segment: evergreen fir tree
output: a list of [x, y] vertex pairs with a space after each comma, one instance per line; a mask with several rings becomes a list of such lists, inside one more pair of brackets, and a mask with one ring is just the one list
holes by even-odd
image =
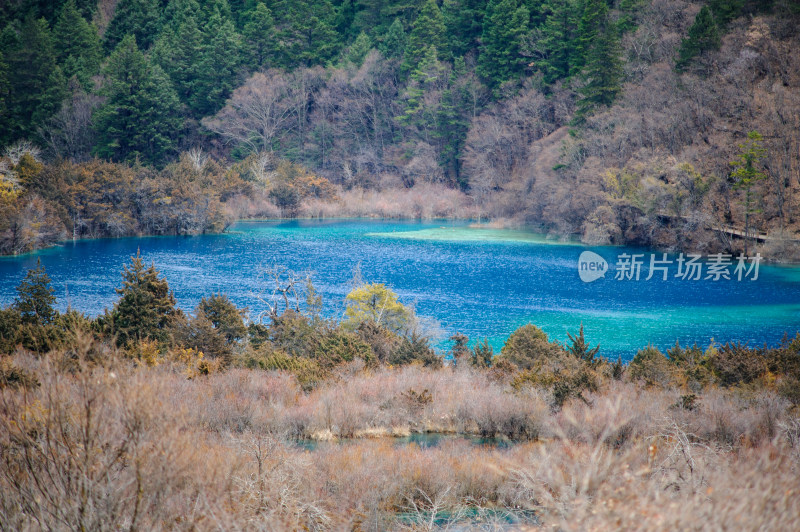
[[231, 343], [235, 342], [245, 337], [247, 333], [247, 329], [244, 323], [244, 318], [246, 315], [246, 309], [240, 309], [235, 306], [225, 294], [215, 294], [207, 298], [203, 297], [197, 307], [197, 314], [202, 316], [209, 321], [214, 328], [225, 337], [226, 342]]
[[401, 58], [405, 55], [406, 41], [406, 35], [401, 22], [399, 18], [395, 18], [382, 40], [377, 47], [386, 58]]
[[20, 313], [23, 322], [39, 325], [47, 325], [53, 322], [57, 316], [57, 311], [52, 307], [56, 300], [53, 289], [50, 285], [51, 281], [39, 259], [37, 259], [37, 267], [28, 271], [25, 278], [16, 288], [17, 296], [13, 305], [14, 309]]
[[718, 49], [720, 45], [720, 38], [718, 29], [714, 21], [711, 11], [707, 6], [703, 6], [689, 30], [687, 38], [683, 39], [679, 51], [679, 57], [676, 65], [679, 71], [686, 68], [696, 56], [700, 55], [703, 51]]
[[346, 61], [356, 66], [361, 66], [367, 54], [372, 47], [372, 41], [366, 33], [361, 32], [350, 47], [349, 47], [345, 56]]
[[28, 17], [24, 22], [18, 37], [13, 37], [10, 33], [3, 37], [9, 41], [3, 46], [11, 52], [6, 55], [9, 69], [10, 94], [7, 102], [8, 112], [8, 121], [4, 120], [12, 138], [30, 137], [42, 123], [56, 111], [66, 94], [66, 83], [61, 68], [57, 65], [53, 39], [45, 19], [35, 19]]
[[477, 49], [483, 29], [483, 21], [487, 5], [487, 0], [444, 0], [441, 11], [447, 30], [450, 52], [455, 57], [463, 56], [472, 50]]
[[583, 323], [581, 323], [579, 334], [575, 336], [568, 332], [567, 334], [571, 343], [565, 350], [577, 358], [589, 364], [595, 363], [594, 358], [599, 351], [599, 345], [591, 349], [585, 340]]
[[[8, 77], [8, 66], [4, 58], [2, 50], [0, 50], [0, 116], [7, 117], [7, 107], [6, 103], [10, 93], [10, 85]], [[7, 131], [0, 131], [0, 145], [4, 145], [8, 140], [7, 136], [9, 132]]]
[[518, 4], [517, 0], [492, 0], [488, 6], [483, 26], [481, 54], [478, 63], [478, 72], [492, 87], [496, 87], [507, 81], [519, 76], [523, 71], [525, 61], [520, 52], [522, 39], [528, 28], [529, 13], [527, 7]]
[[438, 110], [425, 104], [425, 93], [441, 83], [441, 79], [444, 74], [444, 66], [437, 58], [438, 52], [434, 46], [429, 46], [419, 63], [411, 74], [409, 83], [405, 93], [405, 107], [403, 113], [398, 117], [398, 121], [402, 124], [416, 129], [425, 142], [432, 142], [437, 124]]
[[151, 65], [137, 47], [133, 36], [128, 35], [109, 58], [105, 73], [108, 80], [103, 92], [107, 99], [105, 104], [96, 111], [95, 124], [98, 135], [98, 141], [95, 149], [98, 156], [119, 160], [133, 160], [140, 156], [145, 162], [160, 163], [173, 151], [176, 136], [182, 125], [178, 112], [180, 104], [169, 79], [158, 65]]
[[279, 34], [280, 44], [280, 56], [282, 66], [289, 68], [299, 65], [309, 66], [315, 64], [323, 64], [334, 57], [339, 49], [339, 40], [335, 28], [335, 11], [329, 0], [298, 0], [287, 3], [285, 0], [284, 5], [280, 10], [282, 30]]
[[[348, 41], [357, 35], [353, 26], [357, 11], [356, 0], [343, 0], [336, 10], [335, 22], [334, 26], [341, 39], [345, 41]], [[360, 33], [363, 33], [363, 28]]]
[[114, 10], [114, 15], [104, 35], [104, 44], [107, 51], [113, 51], [128, 33], [133, 35], [141, 49], [148, 50], [161, 30], [161, 8], [159, 0], [121, 0]]
[[153, 47], [152, 58], [153, 62], [159, 65], [170, 78], [174, 87], [181, 101], [188, 104], [190, 100], [197, 92], [197, 85], [202, 77], [202, 55], [205, 37], [200, 29], [195, 15], [187, 15], [174, 30], [172, 24], [166, 27]]
[[761, 134], [756, 131], [750, 131], [746, 142], [739, 145], [740, 151], [735, 160], [730, 163], [734, 168], [731, 177], [735, 191], [745, 189], [744, 209], [745, 213], [745, 241], [744, 254], [748, 255], [748, 245], [751, 232], [751, 218], [757, 211], [753, 204], [752, 197], [752, 188], [757, 182], [767, 179], [767, 174], [764, 170], [762, 160], [767, 154], [762, 145], [763, 138]]
[[476, 343], [473, 349], [471, 361], [473, 366], [481, 368], [486, 368], [491, 366], [494, 355], [493, 349], [488, 343], [487, 339], [484, 339], [483, 342]]
[[205, 28], [205, 41], [200, 59], [198, 77], [195, 81], [194, 88], [187, 102], [196, 117], [205, 116], [215, 113], [221, 108], [235, 86], [239, 68], [241, 64], [241, 53], [242, 45], [241, 36], [236, 32], [231, 18], [223, 18], [222, 13], [214, 13]]
[[708, 6], [713, 14], [714, 19], [720, 27], [724, 27], [731, 21], [741, 15], [746, 2], [743, 0], [709, 0]]
[[593, 47], [601, 29], [601, 25], [604, 25], [607, 19], [609, 10], [608, 4], [606, 0], [579, 0], [582, 5], [582, 11], [579, 19], [577, 31], [577, 37], [575, 41], [571, 75], [579, 74], [586, 64], [590, 49]]
[[438, 53], [446, 49], [445, 35], [446, 29], [442, 15], [435, 0], [426, 0], [421, 9], [419, 15], [415, 20], [406, 45], [404, 61], [402, 66], [403, 72], [409, 72], [419, 64], [432, 46]]
[[146, 268], [138, 252], [136, 257], [132, 257], [131, 264], [124, 267], [122, 287], [116, 290], [120, 297], [110, 314], [108, 321], [117, 337], [117, 345], [124, 345], [133, 340], [144, 338], [154, 339], [160, 342], [167, 342], [170, 337], [170, 331], [183, 317], [182, 312], [176, 308], [176, 301], [165, 278], [159, 278], [159, 273], [153, 265]]
[[544, 53], [544, 57], [536, 62], [538, 68], [544, 75], [544, 81], [549, 84], [559, 79], [568, 77], [573, 69], [575, 60], [576, 36], [578, 21], [578, 0], [549, 0], [545, 6], [546, 18], [541, 27], [541, 47]]
[[443, 89], [438, 117], [437, 137], [440, 143], [441, 164], [454, 182], [463, 187], [467, 184], [461, 180], [460, 169], [460, 158], [469, 128], [469, 116], [464, 111], [469, 108], [469, 101], [465, 86], [461, 81], [467, 70], [463, 56], [455, 59], [447, 86]]
[[85, 90], [89, 90], [91, 85], [91, 77], [99, 73], [101, 62], [103, 58], [101, 44], [96, 28], [82, 17], [77, 8], [75, 0], [69, 0], [64, 5], [54, 27], [54, 34], [56, 46], [58, 53], [58, 61], [61, 65], [65, 77], [70, 80], [74, 75]]
[[259, 2], [254, 8], [247, 13], [243, 30], [245, 62], [249, 70], [256, 70], [267, 67], [274, 59], [277, 42], [275, 34], [275, 22], [271, 11], [263, 2]]
[[622, 64], [620, 38], [616, 25], [606, 17], [602, 23], [592, 44], [587, 53], [585, 69], [582, 74], [586, 82], [580, 91], [582, 97], [578, 102], [578, 109], [576, 113], [576, 121], [580, 121], [593, 110], [600, 106], [611, 106], [621, 90], [623, 69]]

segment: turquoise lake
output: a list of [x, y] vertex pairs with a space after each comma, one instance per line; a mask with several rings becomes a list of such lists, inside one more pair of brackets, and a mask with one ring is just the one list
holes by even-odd
[[[39, 257], [52, 279], [60, 309], [70, 306], [95, 316], [114, 304], [123, 266], [139, 248], [148, 265], [151, 261], [168, 280], [182, 309], [190, 311], [204, 295], [225, 292], [237, 305], [249, 307], [253, 317], [264, 308], [253, 295], [259, 291], [259, 271], [278, 264], [298, 272], [313, 272], [314, 285], [324, 298], [324, 314], [341, 318], [354, 267], [359, 263], [364, 280], [384, 283], [398, 293], [403, 303], [413, 304], [418, 314], [438, 321], [440, 332], [434, 344], [445, 349], [447, 336], [460, 331], [474, 340], [486, 337], [498, 351], [511, 331], [529, 322], [538, 325], [553, 338], [563, 341], [583, 323], [587, 340], [608, 357], [630, 359], [637, 349], [651, 343], [665, 350], [677, 341], [706, 347], [711, 341], [777, 345], [785, 334], [792, 336], [800, 329], [800, 268], [759, 265], [758, 279], [735, 279], [733, 263], [730, 280], [701, 279], [694, 281], [676, 277], [677, 261], [668, 266], [668, 280], [663, 280], [661, 271], [647, 281], [650, 250], [613, 247], [593, 247], [550, 241], [530, 232], [469, 227], [468, 222], [413, 222], [358, 220], [241, 222], [225, 234], [190, 237], [145, 237], [78, 241], [26, 256], [0, 258], [0, 304], [9, 304], [15, 296], [15, 287]], [[604, 257], [612, 271], [592, 283], [583, 283], [578, 274], [578, 256], [588, 249]], [[641, 280], [616, 280], [614, 268], [622, 254], [644, 254]]]

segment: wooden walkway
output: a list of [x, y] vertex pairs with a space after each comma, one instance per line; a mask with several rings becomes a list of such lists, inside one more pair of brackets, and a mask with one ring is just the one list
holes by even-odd
[[[780, 241], [787, 242], [795, 242], [800, 243], [800, 237], [794, 236], [786, 236], [782, 237], [769, 235], [762, 233], [752, 233], [748, 235], [742, 230], [729, 226], [711, 226], [709, 229], [716, 232], [725, 234], [733, 238], [743, 239], [748, 238], [760, 242]], [[679, 217], [674, 215], [664, 214], [660, 214], [657, 216], [668, 219], [680, 218], [686, 221], [686, 217]]]

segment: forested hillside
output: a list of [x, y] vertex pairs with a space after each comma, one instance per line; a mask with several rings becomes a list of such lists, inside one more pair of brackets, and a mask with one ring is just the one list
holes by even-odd
[[532, 223], [556, 235], [578, 235], [587, 243], [632, 243], [671, 249], [733, 251], [757, 245], [768, 258], [799, 258], [796, 241], [800, 223], [800, 0], [442, 0], [58, 0], [10, 0], [0, 5], [0, 117], [0, 178], [0, 252], [17, 253], [44, 246], [67, 236], [216, 232], [238, 217], [351, 215], [481, 217], [504, 223]]

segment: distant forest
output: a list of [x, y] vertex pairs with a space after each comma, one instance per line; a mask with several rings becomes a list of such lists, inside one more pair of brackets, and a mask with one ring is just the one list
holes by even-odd
[[0, 133], [0, 253], [21, 253], [70, 237], [195, 233], [220, 230], [239, 217], [352, 215], [487, 218], [506, 224], [534, 224], [555, 235], [576, 235], [589, 244], [628, 243], [671, 249], [739, 251], [757, 245], [771, 259], [800, 259], [800, 55], [800, 0], [385, 0], [98, 0], [8, 0], [0, 6]]

